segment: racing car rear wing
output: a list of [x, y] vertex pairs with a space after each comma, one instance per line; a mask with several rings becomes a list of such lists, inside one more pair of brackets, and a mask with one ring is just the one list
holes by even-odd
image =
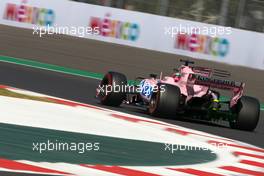
[[210, 77], [212, 74], [212, 69], [208, 68], [195, 66], [196, 67], [192, 67], [193, 72], [200, 75], [207, 77]]
[[231, 73], [227, 71], [218, 69], [214, 69], [213, 72], [212, 76], [220, 77], [225, 78], [226, 77], [230, 77], [231, 75]]
[[231, 73], [227, 71], [218, 69], [212, 69], [204, 67], [200, 67], [197, 66], [193, 67], [192, 68], [193, 72], [200, 75], [208, 77], [214, 76], [212, 77], [222, 77], [220, 78], [230, 77], [231, 75]]
[[211, 88], [214, 88], [226, 90], [230, 90], [233, 92], [233, 96], [231, 98], [230, 103], [230, 107], [233, 107], [238, 101], [241, 97], [243, 93], [244, 89], [245, 83], [241, 82], [231, 81], [230, 80], [218, 79], [210, 77], [204, 76], [197, 74], [190, 74], [188, 78], [188, 85], [198, 85], [207, 86]]
[[190, 74], [190, 75], [189, 79], [195, 84], [198, 85], [208, 86], [208, 87], [221, 89], [230, 90], [238, 91], [244, 88], [245, 83], [222, 79], [218, 79], [210, 77], [204, 76], [197, 74]]

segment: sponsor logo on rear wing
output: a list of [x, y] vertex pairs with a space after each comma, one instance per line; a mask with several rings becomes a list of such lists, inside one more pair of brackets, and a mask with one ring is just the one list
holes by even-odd
[[231, 73], [227, 71], [218, 69], [214, 69], [203, 67], [195, 66], [193, 67], [192, 68], [193, 72], [196, 74], [208, 77], [212, 77], [211, 76], [223, 78], [230, 77], [231, 75]]
[[206, 77], [210, 77], [212, 74], [212, 69], [208, 68], [195, 66], [196, 67], [192, 67], [193, 72], [196, 74], [198, 74]]
[[198, 74], [190, 74], [188, 78], [188, 84], [189, 86], [198, 85], [207, 86], [211, 88], [214, 88], [226, 90], [231, 90], [233, 93], [233, 95], [231, 99], [230, 100], [230, 107], [233, 107], [238, 101], [241, 97], [242, 96], [245, 84], [246, 83], [222, 79], [218, 79], [210, 77], [203, 76]]
[[219, 79], [208, 77], [196, 74], [191, 74], [189, 78], [194, 84], [199, 85], [208, 86], [214, 88], [231, 90], [238, 89], [243, 89], [245, 84], [241, 82], [231, 81], [232, 80]]

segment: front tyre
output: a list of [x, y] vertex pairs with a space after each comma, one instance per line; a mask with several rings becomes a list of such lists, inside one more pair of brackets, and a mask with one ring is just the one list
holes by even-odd
[[179, 107], [181, 92], [180, 94], [180, 89], [176, 86], [169, 84], [158, 84], [159, 88], [158, 92], [153, 94], [151, 98], [148, 110], [149, 114], [155, 116], [162, 116], [164, 117], [175, 116]]
[[256, 127], [258, 123], [259, 119], [260, 111], [260, 105], [259, 101], [255, 98], [246, 96], [242, 96], [244, 97], [241, 97], [237, 104], [234, 108], [235, 114], [236, 112], [237, 117], [235, 120], [230, 122], [230, 127], [236, 129], [244, 130], [249, 131], [253, 131]]
[[109, 106], [118, 106], [122, 103], [125, 98], [126, 94], [124, 90], [123, 89], [127, 84], [127, 80], [126, 76], [120, 73], [116, 72], [108, 72], [101, 81], [100, 86], [104, 91], [100, 93], [99, 99], [100, 99], [101, 104]]

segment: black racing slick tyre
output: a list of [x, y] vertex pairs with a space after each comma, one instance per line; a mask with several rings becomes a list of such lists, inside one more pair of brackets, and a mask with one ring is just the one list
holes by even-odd
[[99, 98], [100, 98], [100, 100], [101, 104], [109, 106], [118, 106], [122, 103], [125, 98], [126, 94], [125, 91], [122, 90], [122, 86], [124, 88], [127, 84], [127, 79], [125, 75], [117, 72], [108, 72], [104, 77], [101, 82], [100, 85], [104, 90], [104, 91]]
[[148, 110], [149, 114], [154, 116], [169, 117], [174, 117], [176, 114], [179, 107], [181, 92], [180, 94], [180, 89], [176, 86], [168, 84], [158, 84], [159, 88], [160, 89], [156, 92], [158, 93], [154, 93], [151, 98]]
[[249, 131], [253, 131], [256, 127], [258, 123], [259, 119], [260, 111], [260, 105], [259, 101], [255, 98], [246, 96], [242, 96], [244, 97], [241, 97], [234, 109], [235, 112], [237, 116], [235, 120], [230, 122], [230, 127], [236, 129]]

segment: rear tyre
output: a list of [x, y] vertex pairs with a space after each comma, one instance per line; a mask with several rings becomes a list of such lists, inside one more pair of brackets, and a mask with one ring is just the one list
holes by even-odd
[[[125, 75], [117, 72], [108, 72], [104, 77], [101, 82], [100, 85], [102, 88], [103, 86], [105, 91], [104, 91], [99, 98], [101, 103], [101, 104], [109, 106], [118, 106], [122, 103], [125, 98], [126, 94], [125, 91], [121, 91], [122, 86], [124, 88], [127, 83], [127, 79]], [[119, 86], [120, 90], [118, 92], [117, 90]], [[116, 91], [114, 91], [114, 88], [116, 88]], [[109, 92], [106, 92], [107, 91]]]
[[154, 116], [158, 116], [167, 117], [175, 116], [179, 107], [181, 92], [180, 94], [180, 89], [176, 86], [169, 84], [158, 84], [159, 88], [159, 90], [158, 92], [153, 94], [151, 98], [150, 103], [148, 110], [149, 114]]
[[234, 110], [237, 115], [237, 117], [235, 121], [230, 122], [230, 127], [236, 129], [244, 130], [249, 131], [253, 131], [256, 127], [258, 123], [259, 119], [260, 111], [260, 105], [259, 101], [255, 98], [246, 96], [242, 96], [244, 97], [241, 97], [234, 109]]

